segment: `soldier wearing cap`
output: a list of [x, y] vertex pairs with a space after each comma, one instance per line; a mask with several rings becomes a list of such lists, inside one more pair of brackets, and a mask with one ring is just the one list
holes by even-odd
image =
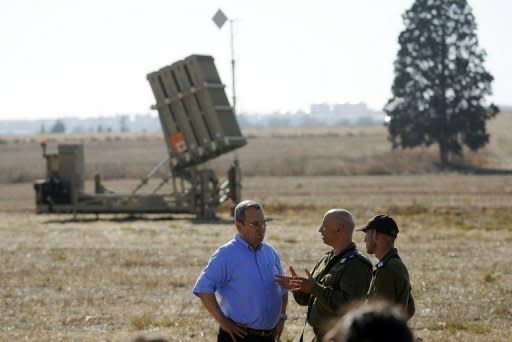
[[342, 310], [348, 303], [365, 298], [371, 279], [372, 265], [369, 259], [358, 251], [352, 239], [354, 227], [354, 221], [351, 213], [345, 209], [331, 209], [324, 215], [322, 223], [318, 230], [322, 237], [324, 243], [332, 247], [318, 262], [311, 272], [306, 269], [306, 277], [299, 277], [294, 269], [290, 267], [291, 276], [277, 276], [276, 280], [282, 287], [293, 291], [294, 300], [300, 305], [308, 306], [306, 321], [313, 327], [315, 335], [315, 341], [321, 341], [330, 328], [343, 314]]
[[397, 225], [393, 218], [387, 215], [377, 215], [368, 221], [366, 225], [356, 229], [356, 230], [365, 232], [365, 240], [367, 253], [374, 254], [379, 261], [373, 273], [371, 284], [368, 293], [368, 298], [373, 299], [377, 298], [387, 300], [402, 306], [409, 320], [414, 315], [415, 309], [414, 300], [411, 291], [411, 285], [407, 268], [401, 259], [396, 248], [394, 246], [394, 242], [397, 237], [399, 230]]

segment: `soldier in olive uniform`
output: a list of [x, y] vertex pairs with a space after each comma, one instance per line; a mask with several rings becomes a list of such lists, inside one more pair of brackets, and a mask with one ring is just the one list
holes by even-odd
[[317, 342], [321, 341], [323, 337], [336, 321], [342, 316], [341, 307], [355, 300], [364, 298], [371, 281], [372, 265], [368, 258], [361, 254], [352, 240], [352, 236], [354, 229], [354, 222], [351, 213], [344, 209], [330, 209], [324, 216], [323, 221], [319, 229], [324, 243], [334, 248], [323, 256], [310, 273], [306, 268], [307, 277], [298, 277], [292, 266], [290, 268], [291, 276], [277, 276], [276, 280], [282, 287], [293, 291], [294, 300], [300, 305], [308, 305], [307, 321], [313, 328]]
[[384, 215], [377, 215], [370, 220], [365, 226], [355, 229], [366, 233], [365, 237], [366, 249], [368, 253], [374, 254], [379, 261], [373, 273], [372, 281], [368, 293], [369, 300], [375, 298], [387, 300], [393, 303], [401, 305], [407, 315], [408, 320], [412, 317], [415, 311], [415, 306], [413, 297], [411, 291], [411, 285], [407, 268], [399, 256], [397, 250], [393, 245], [399, 231], [396, 223], [390, 216]]

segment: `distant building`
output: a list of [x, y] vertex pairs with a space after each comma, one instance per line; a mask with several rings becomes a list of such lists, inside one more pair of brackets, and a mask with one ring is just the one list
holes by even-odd
[[325, 103], [320, 103], [322, 104], [311, 104], [310, 107], [310, 113], [314, 115], [318, 114], [323, 115], [328, 114], [331, 112], [331, 108], [329, 104]]
[[[278, 112], [268, 113], [238, 113], [239, 124], [241, 128], [290, 127], [315, 127], [382, 124], [384, 120], [384, 114], [379, 111], [372, 110], [364, 103], [346, 103], [340, 104], [316, 103], [309, 106], [310, 112], [299, 111], [282, 113]], [[59, 119], [65, 127], [65, 131], [69, 133], [92, 132], [101, 131], [105, 133], [124, 131], [141, 132], [148, 132], [161, 131], [160, 118], [154, 113], [145, 113], [143, 114], [119, 114], [111, 116], [106, 116], [82, 118], [70, 117]], [[55, 119], [45, 119], [41, 120], [22, 120], [0, 121], [0, 134], [28, 135], [41, 133], [44, 126], [46, 131], [55, 123]]]

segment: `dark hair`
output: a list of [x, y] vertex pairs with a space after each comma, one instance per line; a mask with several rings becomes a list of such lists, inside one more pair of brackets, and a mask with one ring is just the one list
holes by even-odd
[[238, 221], [243, 222], [245, 219], [245, 213], [248, 208], [254, 208], [258, 210], [263, 210], [263, 208], [261, 204], [255, 201], [249, 200], [245, 200], [239, 203], [238, 203], [234, 210], [234, 215], [235, 221]]
[[361, 341], [370, 342], [383, 342], [387, 341], [400, 342], [413, 342], [414, 338], [412, 332], [408, 326], [403, 314], [398, 306], [394, 306], [387, 302], [380, 301], [362, 305], [348, 312], [336, 326], [335, 331], [330, 331], [327, 336], [327, 341], [357, 342]]

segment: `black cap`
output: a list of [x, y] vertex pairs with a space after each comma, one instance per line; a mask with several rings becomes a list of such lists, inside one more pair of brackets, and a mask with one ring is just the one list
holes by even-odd
[[367, 221], [369, 222], [365, 225], [356, 229], [357, 231], [361, 231], [365, 232], [369, 230], [374, 229], [378, 232], [386, 234], [391, 236], [396, 237], [399, 231], [398, 227], [395, 221], [390, 216], [386, 215], [378, 215]]

